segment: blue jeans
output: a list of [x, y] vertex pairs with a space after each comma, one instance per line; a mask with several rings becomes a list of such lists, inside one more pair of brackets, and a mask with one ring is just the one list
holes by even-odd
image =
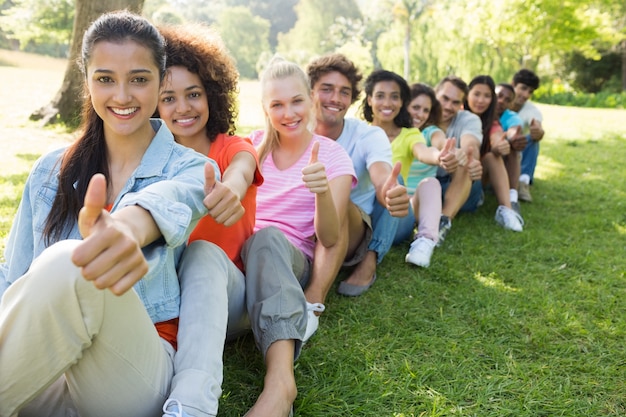
[[371, 241], [368, 246], [368, 249], [377, 253], [377, 264], [381, 263], [384, 257], [390, 249], [393, 243], [400, 219], [391, 215], [388, 210], [379, 203], [375, 198], [373, 210], [371, 214], [371, 219], [373, 232]]
[[521, 174], [525, 174], [530, 177], [530, 181], [532, 184], [539, 153], [540, 142], [531, 140], [529, 134], [527, 137], [527, 144], [526, 148], [522, 151], [521, 170]]
[[[482, 188], [482, 184], [481, 180], [477, 180], [472, 182], [470, 193], [467, 199], [463, 205], [458, 212], [474, 212], [483, 204], [484, 200], [484, 193]], [[440, 182], [442, 190], [442, 199], [445, 194], [450, 184], [451, 179], [450, 175], [445, 177], [437, 177]]]

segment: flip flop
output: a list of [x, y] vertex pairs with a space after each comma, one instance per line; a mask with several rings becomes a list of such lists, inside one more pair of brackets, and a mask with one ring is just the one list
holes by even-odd
[[340, 282], [339, 287], [338, 285], [337, 292], [342, 295], [353, 297], [359, 296], [366, 292], [373, 285], [377, 278], [376, 272], [369, 283], [363, 286], [350, 284], [345, 281]]

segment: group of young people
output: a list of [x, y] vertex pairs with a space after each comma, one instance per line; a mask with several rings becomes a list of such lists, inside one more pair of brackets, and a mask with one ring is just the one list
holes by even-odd
[[[261, 85], [265, 127], [244, 139], [236, 135], [238, 73], [219, 36], [201, 25], [156, 28], [144, 18], [125, 11], [104, 14], [90, 25], [83, 38], [81, 60], [86, 92], [80, 137], [70, 146], [39, 158], [31, 171], [6, 245], [5, 260], [0, 269], [0, 416], [217, 416], [223, 376], [223, 343], [251, 330], [266, 365], [263, 390], [246, 416], [292, 416], [297, 390], [293, 365], [306, 341], [316, 332], [326, 298], [341, 268], [349, 268], [349, 276], [336, 287], [340, 295], [359, 296], [376, 281], [376, 268], [392, 245], [412, 239], [406, 262], [428, 267], [434, 246], [445, 237], [445, 226], [464, 205], [473, 204], [472, 192], [487, 171], [500, 205], [513, 212], [512, 192], [501, 196], [498, 176], [519, 169], [504, 163], [542, 138], [540, 114], [528, 110], [533, 122], [518, 124], [508, 107], [525, 95], [504, 84], [497, 93], [490, 86], [491, 100], [485, 107], [455, 78], [445, 79], [435, 90], [423, 84], [410, 85], [395, 73], [378, 69], [365, 79], [361, 119], [345, 116], [360, 96], [361, 73], [347, 57], [334, 53], [313, 60], [305, 71], [295, 64], [275, 57], [262, 74]], [[460, 109], [467, 97], [468, 126], [453, 128], [466, 112]], [[537, 85], [525, 78], [526, 100]], [[496, 125], [495, 109], [502, 109], [501, 128]], [[524, 154], [520, 181], [532, 182], [532, 175], [524, 178]], [[490, 148], [479, 146], [488, 131]]]

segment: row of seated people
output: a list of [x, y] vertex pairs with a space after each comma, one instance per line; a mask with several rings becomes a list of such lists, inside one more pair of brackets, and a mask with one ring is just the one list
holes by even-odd
[[[263, 390], [246, 416], [291, 416], [297, 392], [293, 363], [317, 329], [325, 301], [341, 268], [348, 268], [349, 276], [336, 287], [345, 296], [360, 296], [376, 282], [376, 268], [392, 245], [412, 239], [406, 261], [428, 268], [435, 245], [442, 242], [455, 215], [467, 205], [479, 206], [483, 179], [489, 179], [500, 203], [495, 219], [506, 228], [521, 231], [522, 222], [516, 204], [516, 182], [507, 180], [508, 193], [496, 188], [506, 173], [516, 181], [517, 155], [542, 138], [540, 114], [520, 124], [507, 107], [519, 110], [522, 119], [537, 77], [496, 88], [488, 76], [467, 87], [459, 78], [447, 77], [434, 90], [420, 83], [410, 87], [397, 73], [376, 70], [365, 79], [361, 119], [345, 117], [350, 107], [359, 99], [362, 76], [355, 64], [339, 53], [313, 59], [305, 71], [295, 64], [275, 57], [265, 70], [261, 82], [265, 128], [244, 139], [235, 135], [238, 71], [218, 36], [201, 25], [156, 28], [130, 11], [104, 14], [84, 34], [82, 63], [88, 91], [81, 135], [71, 147], [46, 155], [35, 164], [9, 237], [0, 283], [0, 374], [14, 382], [0, 387], [0, 415], [63, 415], [204, 416], [217, 415], [223, 376], [223, 342], [251, 329], [266, 366]], [[508, 115], [497, 124], [495, 111]]]

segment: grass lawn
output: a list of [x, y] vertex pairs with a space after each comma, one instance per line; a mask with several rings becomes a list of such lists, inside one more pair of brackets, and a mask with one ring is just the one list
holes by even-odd
[[[545, 119], [546, 138], [542, 145], [532, 204], [521, 204], [526, 225], [523, 233], [506, 232], [493, 221], [497, 203], [490, 193], [478, 213], [459, 215], [443, 247], [436, 249], [429, 269], [417, 269], [403, 263], [408, 244], [392, 249], [380, 266], [377, 284], [363, 296], [353, 300], [330, 293], [318, 332], [305, 347], [295, 369], [300, 393], [295, 404], [297, 416], [481, 416], [551, 416], [626, 416], [626, 198], [626, 110], [582, 109], [540, 105]], [[46, 103], [59, 87], [63, 73], [63, 62], [59, 65], [0, 66], [5, 100], [0, 105], [0, 240], [6, 237], [30, 166], [39, 154], [70, 141], [73, 135], [56, 129], [42, 129], [27, 120], [29, 112]], [[253, 403], [263, 385], [264, 365], [249, 335], [226, 346], [221, 416], [242, 416]], [[257, 82], [246, 82], [242, 83], [241, 130], [246, 131], [261, 125]], [[16, 55], [0, 50], [0, 65], [18, 65]]]

